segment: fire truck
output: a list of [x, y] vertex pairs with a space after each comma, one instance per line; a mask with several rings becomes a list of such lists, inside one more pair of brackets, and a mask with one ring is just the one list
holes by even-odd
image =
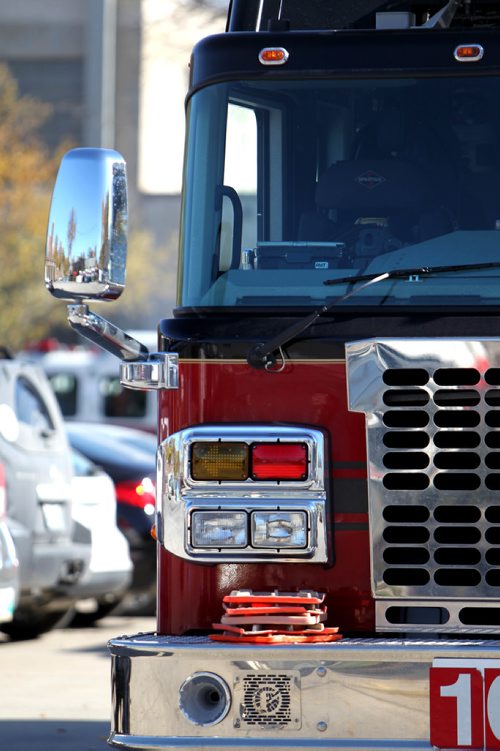
[[[204, 39], [195, 47], [190, 64], [177, 306], [171, 318], [159, 321], [156, 353], [88, 309], [89, 302], [114, 300], [125, 285], [127, 190], [125, 160], [114, 150], [76, 149], [63, 159], [54, 191], [47, 242], [46, 285], [55, 296], [69, 301], [69, 321], [77, 331], [119, 357], [122, 384], [157, 391], [159, 440], [156, 523], [158, 588], [157, 631], [112, 639], [112, 747], [147, 750], [340, 749], [359, 750], [492, 749], [500, 746], [500, 2], [473, 0], [350, 0], [232, 0], [225, 33]], [[73, 271], [84, 266], [91, 271], [77, 284]]]

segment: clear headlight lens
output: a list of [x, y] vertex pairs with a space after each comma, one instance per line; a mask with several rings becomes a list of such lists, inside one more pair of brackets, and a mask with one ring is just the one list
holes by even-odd
[[303, 511], [260, 511], [251, 513], [252, 545], [256, 547], [277, 548], [302, 548], [307, 546], [307, 514]]
[[194, 511], [191, 518], [191, 540], [193, 547], [244, 547], [248, 545], [247, 519], [247, 512], [228, 511]]

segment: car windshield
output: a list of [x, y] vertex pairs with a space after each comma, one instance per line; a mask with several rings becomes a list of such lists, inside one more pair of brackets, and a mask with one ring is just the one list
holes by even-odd
[[500, 111], [496, 105], [500, 96], [500, 80], [494, 77], [467, 76], [353, 80], [274, 80], [219, 83], [197, 91], [190, 99], [182, 227], [179, 306], [190, 308], [226, 308], [315, 307], [335, 302], [349, 290], [349, 283], [325, 285], [325, 280], [406, 268], [484, 263], [484, 267], [422, 277], [418, 275], [385, 280], [339, 302], [343, 306], [411, 306], [470, 307], [498, 305], [500, 270], [493, 265], [500, 257]]

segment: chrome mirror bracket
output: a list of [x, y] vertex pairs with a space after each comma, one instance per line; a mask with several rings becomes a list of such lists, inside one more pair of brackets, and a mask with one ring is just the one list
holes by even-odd
[[150, 353], [146, 346], [110, 322], [89, 310], [87, 305], [70, 304], [68, 308], [68, 320], [73, 329], [79, 334], [121, 360], [120, 373], [120, 382], [128, 388], [143, 390], [178, 389], [178, 355], [174, 353]]
[[144, 390], [179, 389], [178, 362], [178, 355], [175, 353], [149, 353], [146, 358], [141, 358], [135, 361], [123, 361], [120, 366], [120, 383], [130, 389]]

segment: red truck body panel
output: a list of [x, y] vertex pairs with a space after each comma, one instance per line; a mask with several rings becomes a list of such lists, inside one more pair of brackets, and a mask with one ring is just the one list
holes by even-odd
[[[327, 430], [331, 455], [331, 479], [332, 524], [335, 528], [334, 559], [330, 564], [288, 563], [263, 564], [239, 563], [210, 565], [190, 562], [174, 556], [159, 545], [158, 568], [158, 633], [179, 635], [208, 629], [221, 617], [223, 596], [236, 589], [271, 590], [315, 589], [327, 593], [326, 602], [332, 625], [339, 625], [344, 632], [367, 632], [374, 629], [373, 601], [370, 592], [368, 522], [366, 506], [366, 462], [364, 416], [347, 411], [345, 363], [339, 361], [295, 362], [282, 373], [271, 374], [250, 369], [246, 363], [235, 361], [180, 361], [180, 392], [160, 391], [160, 440], [191, 425], [217, 423], [263, 423], [308, 424]], [[350, 487], [345, 497], [341, 489], [344, 482]]]

